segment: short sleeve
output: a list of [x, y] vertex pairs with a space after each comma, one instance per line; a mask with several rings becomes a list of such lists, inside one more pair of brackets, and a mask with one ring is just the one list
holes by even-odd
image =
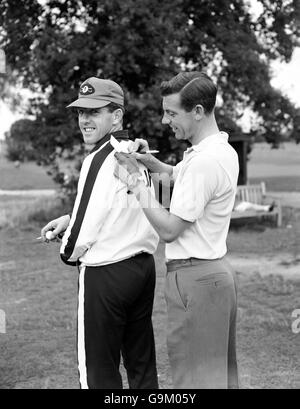
[[174, 165], [173, 170], [172, 177], [174, 181], [176, 180], [179, 173], [180, 169], [182, 165], [182, 162], [179, 162], [175, 167]]
[[170, 212], [186, 221], [193, 222], [202, 216], [206, 205], [213, 196], [218, 184], [218, 169], [219, 165], [212, 158], [208, 158], [204, 155], [199, 154], [186, 162], [182, 164], [180, 168], [175, 182], [170, 207]]

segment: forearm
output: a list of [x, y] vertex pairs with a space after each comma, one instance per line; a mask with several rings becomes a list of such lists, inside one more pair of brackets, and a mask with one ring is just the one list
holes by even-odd
[[166, 242], [170, 242], [174, 241], [188, 224], [188, 222], [183, 221], [171, 214], [164, 208], [160, 204], [155, 198], [152, 194], [151, 190], [147, 187], [141, 182], [133, 189], [133, 193], [135, 194], [145, 215], [150, 223], [156, 231], [162, 240]]
[[[116, 153], [115, 156], [119, 164], [115, 168], [114, 175], [123, 181], [127, 186], [128, 190], [134, 193], [150, 223], [164, 241], [169, 242], [174, 241], [185, 229], [190, 227], [191, 222], [169, 212], [159, 204], [159, 203], [152, 194], [152, 192], [150, 188], [146, 186], [141, 176], [138, 177], [138, 165], [134, 163], [134, 159], [124, 154]], [[159, 160], [154, 162], [159, 163]], [[173, 171], [172, 167], [168, 165]]]
[[169, 219], [170, 215], [168, 211], [162, 207], [152, 194], [150, 189], [141, 183], [134, 189], [134, 193], [139, 201], [142, 208], [147, 218], [162, 240], [169, 241], [170, 232], [169, 230], [170, 226]]

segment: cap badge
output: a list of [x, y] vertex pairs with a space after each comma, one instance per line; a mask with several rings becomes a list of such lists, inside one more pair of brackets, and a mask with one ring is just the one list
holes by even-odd
[[94, 93], [95, 91], [94, 87], [88, 83], [83, 84], [80, 88], [79, 94], [80, 93], [82, 95], [89, 95]]

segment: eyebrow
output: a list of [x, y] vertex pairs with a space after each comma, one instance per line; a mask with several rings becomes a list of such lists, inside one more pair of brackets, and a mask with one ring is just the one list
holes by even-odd
[[177, 112], [172, 110], [168, 108], [166, 109], [165, 110], [166, 113], [170, 113], [177, 114]]

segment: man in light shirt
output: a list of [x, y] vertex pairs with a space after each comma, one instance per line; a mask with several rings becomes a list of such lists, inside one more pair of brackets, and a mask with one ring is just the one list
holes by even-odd
[[[171, 126], [177, 140], [188, 140], [191, 144], [184, 154], [183, 160], [174, 167], [161, 162], [149, 154], [132, 153], [131, 155], [115, 154], [119, 163], [115, 171], [116, 176], [120, 178], [136, 196], [140, 203], [146, 216], [159, 235], [166, 243], [167, 274], [165, 285], [168, 319], [167, 343], [174, 388], [238, 388], [238, 382], [235, 338], [236, 330], [237, 297], [234, 273], [225, 258], [227, 252], [226, 243], [232, 210], [234, 205], [239, 168], [237, 154], [228, 142], [228, 134], [219, 130], [214, 113], [217, 89], [214, 83], [206, 74], [198, 72], [183, 72], [161, 85], [163, 100], [163, 116], [162, 123]], [[140, 178], [136, 160], [140, 160], [152, 173], [153, 177], [167, 175], [175, 181], [169, 211], [159, 205], [148, 188]], [[131, 152], [149, 149], [147, 142], [143, 140], [136, 140]]]
[[81, 388], [114, 389], [122, 389], [122, 380], [119, 369], [121, 352], [127, 373], [129, 387], [136, 389], [153, 389], [158, 388], [153, 330], [151, 321], [155, 286], [155, 266], [153, 256], [158, 244], [158, 235], [148, 221], [134, 194], [128, 194], [126, 186], [114, 176], [115, 162], [114, 149], [110, 142], [112, 135], [124, 149], [131, 143], [128, 138], [128, 133], [122, 129], [124, 108], [124, 96], [121, 87], [113, 81], [92, 77], [83, 82], [79, 91], [78, 99], [67, 106], [77, 109], [79, 126], [83, 136], [84, 143], [92, 148], [82, 165], [78, 185], [78, 190], [71, 217], [65, 215], [48, 223], [41, 231], [42, 239], [47, 242], [46, 233], [52, 230], [52, 239], [64, 231], [60, 252], [63, 262], [79, 267], [78, 330], [78, 364]]

